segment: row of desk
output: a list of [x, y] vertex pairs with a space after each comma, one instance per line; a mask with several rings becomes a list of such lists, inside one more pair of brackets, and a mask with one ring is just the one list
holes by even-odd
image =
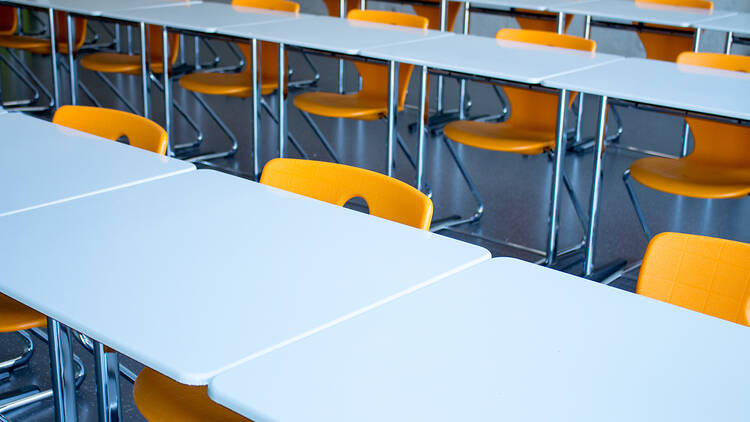
[[[24, 133], [23, 142], [10, 135], [0, 138], [1, 199], [0, 234], [2, 241], [0, 292], [49, 315], [51, 327], [61, 323], [113, 348], [178, 381], [193, 385], [207, 385], [213, 400], [255, 421], [491, 420], [708, 420], [742, 421], [750, 414], [747, 328], [514, 259], [492, 259], [483, 248], [209, 170], [17, 114], [0, 114], [0, 128], [9, 133]], [[75, 400], [71, 391], [57, 391], [57, 420], [76, 421]], [[68, 167], [16, 165], [9, 157], [20, 152], [42, 160], [69, 159]], [[208, 221], [212, 230], [192, 230]], [[64, 350], [66, 342], [51, 342]]]
[[[29, 0], [7, 0], [11, 4], [32, 5], [102, 19], [139, 24], [143, 35], [147, 24], [162, 26], [166, 50], [166, 31], [178, 31], [246, 42], [268, 41], [280, 44], [279, 66], [284, 67], [284, 52], [289, 46], [318, 53], [385, 62], [389, 67], [388, 149], [386, 174], [392, 175], [396, 134], [396, 86], [398, 63], [409, 63], [421, 67], [420, 106], [423, 112], [426, 106], [426, 76], [430, 72], [558, 91], [562, 105], [569, 91], [577, 91], [601, 97], [599, 132], [593, 175], [593, 193], [591, 197], [584, 274], [593, 273], [598, 207], [601, 178], [605, 110], [608, 101], [625, 101], [638, 106], [649, 105], [684, 114], [688, 113], [745, 123], [750, 119], [750, 79], [738, 74], [613, 55], [581, 53], [510, 42], [502, 42], [484, 37], [402, 28], [322, 16], [300, 15], [229, 6], [225, 4], [172, 0], [139, 0], [124, 9], [117, 1]], [[558, 251], [557, 240], [561, 170], [564, 160], [563, 135], [566, 109], [559, 107], [556, 162], [552, 182], [552, 208], [546, 248], [547, 264], [553, 263]], [[278, 156], [285, 156], [286, 130], [286, 97], [280, 94], [278, 116], [281, 127], [278, 140]], [[422, 189], [424, 121], [420, 118], [417, 185]], [[666, 18], [674, 14], [656, 10], [648, 22], [662, 24], [686, 24], [678, 17]], [[260, 119], [252, 119], [254, 156], [259, 157]], [[143, 65], [144, 110], [148, 112], [148, 65]], [[171, 101], [166, 101], [166, 130], [171, 131]], [[259, 95], [254, 95], [251, 116], [259, 116]], [[572, 6], [581, 8], [605, 2], [579, 2]], [[260, 162], [255, 158], [255, 174], [260, 172]], [[167, 79], [165, 94], [169, 99], [171, 90]], [[258, 87], [257, 74], [253, 72], [253, 86]], [[714, 17], [719, 18], [722, 14], [714, 11]], [[70, 54], [72, 69], [76, 64]], [[281, 75], [280, 85], [287, 83]]]

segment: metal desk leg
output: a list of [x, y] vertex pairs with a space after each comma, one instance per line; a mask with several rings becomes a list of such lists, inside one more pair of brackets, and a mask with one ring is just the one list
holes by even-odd
[[[251, 55], [250, 59], [252, 88], [252, 143], [253, 165], [253, 172], [256, 182], [260, 177], [259, 141], [260, 135], [260, 100], [261, 90], [259, 86], [258, 70], [260, 57], [257, 39], [251, 39]], [[282, 90], [281, 85], [278, 90]]]
[[733, 32], [729, 31], [731, 32], [727, 32], [725, 43], [725, 54], [731, 54], [731, 50], [733, 42]]
[[57, 109], [60, 105], [60, 94], [59, 79], [57, 63], [57, 48], [56, 35], [54, 9], [48, 8], [50, 38], [50, 45], [51, 49], [50, 52], [52, 71], [54, 98], [54, 108]]
[[386, 168], [388, 177], [393, 177], [394, 169], [394, 146], [396, 138], [397, 125], [396, 120], [396, 115], [398, 111], [398, 100], [399, 78], [398, 74], [399, 70], [397, 62], [392, 60], [388, 62], [389, 71], [388, 74], [388, 113], [387, 160]]
[[[146, 30], [146, 24], [143, 22], [140, 23], [140, 44], [141, 66], [142, 85], [143, 107], [143, 116], [150, 119], [150, 92], [149, 77], [150, 69], [149, 56], [147, 50], [147, 40], [148, 34]], [[129, 49], [132, 44], [129, 42]]]
[[[689, 152], [689, 135], [690, 133], [688, 124], [685, 121], [683, 131], [683, 138], [681, 152], [681, 157], [685, 157]], [[701, 37], [702, 30], [699, 27], [695, 32], [693, 47], [693, 52], [699, 52]]]
[[[445, 82], [443, 76], [439, 75], [437, 81], [437, 101], [436, 110], [438, 114], [443, 113], [444, 93], [444, 86]], [[447, 0], [440, 0], [440, 31], [444, 33], [447, 29]]]
[[[345, 68], [345, 63], [343, 59], [338, 59], [338, 94], [344, 94], [345, 75], [344, 66]], [[347, 5], [346, 0], [340, 0], [339, 9], [339, 18], [343, 19], [346, 17], [346, 13]]]
[[172, 109], [171, 92], [171, 83], [169, 75], [169, 46], [168, 31], [166, 26], [162, 26], [162, 52], [164, 87], [165, 117], [165, 129], [168, 135], [167, 150], [167, 156], [173, 156], [172, 145], [173, 146], [171, 113]]
[[[459, 89], [459, 120], [465, 119], [466, 103], [466, 97], [467, 83], [466, 79], [461, 79]], [[470, 24], [470, 2], [464, 2], [464, 13], [463, 30], [463, 34], [465, 35], [469, 34]]]
[[556, 139], [555, 158], [552, 177], [552, 182], [547, 248], [545, 265], [553, 265], [557, 256], [557, 245], [559, 226], [559, 196], [561, 181], [564, 169], [565, 147], [565, 123], [566, 117], [568, 90], [562, 89], [559, 93], [558, 111], [556, 133]]
[[116, 48], [116, 52], [121, 53], [122, 51], [122, 45], [121, 29], [121, 25], [118, 23], [116, 23], [115, 26], [114, 43]]
[[557, 33], [560, 34], [564, 34], [565, 30], [565, 13], [561, 12], [558, 13], [557, 22]]
[[418, 137], [417, 160], [417, 189], [423, 192], [423, 183], [424, 163], [423, 159], [424, 153], [425, 123], [426, 123], [428, 106], [427, 101], [427, 96], [428, 68], [425, 66], [420, 66], [420, 88], [419, 99], [420, 97], [418, 120]]
[[360, 0], [360, 9], [362, 10], [366, 10], [367, 6], [366, 5], [366, 0]]
[[71, 336], [70, 329], [51, 318], [48, 318], [47, 325], [49, 345], [53, 395], [55, 414], [55, 420], [58, 422], [76, 422], [77, 418], [73, 357], [71, 346]]
[[117, 353], [113, 352], [105, 352], [104, 346], [101, 343], [94, 341], [94, 350], [97, 391], [97, 407], [100, 422], [118, 422], [122, 421], [120, 401], [119, 374], [119, 361]]
[[[578, 111], [576, 119], [575, 144], [579, 144], [583, 141], [582, 134], [582, 124], [584, 109], [584, 99], [585, 95], [580, 92], [578, 100]], [[590, 15], [587, 15], [585, 19], [584, 34], [584, 39], [590, 39], [591, 27], [591, 21], [592, 19]]]
[[67, 17], [68, 57], [69, 63], [70, 88], [71, 92], [71, 105], [77, 105], [77, 85], [76, 64], [73, 51], [75, 42], [74, 39], [76, 35], [74, 23], [72, 15], [68, 12]]
[[285, 46], [283, 43], [279, 43], [278, 52], [278, 75], [279, 79], [278, 84], [278, 93], [279, 113], [278, 117], [279, 121], [279, 136], [278, 140], [279, 144], [279, 157], [282, 158], [285, 156], [285, 143], [287, 131], [286, 103], [285, 92], [287, 88], [286, 81]]
[[584, 276], [590, 276], [594, 269], [594, 256], [599, 203], [599, 198], [603, 174], [603, 161], [604, 143], [606, 128], [607, 107], [608, 97], [603, 95], [600, 100], [600, 104], [598, 128], [596, 143], [596, 148], [594, 158], [594, 166], [589, 218], [586, 251], [584, 265]]
[[201, 68], [200, 55], [200, 46], [199, 37], [195, 36], [194, 39], [194, 59], [195, 61], [194, 66], [196, 70], [200, 70]]
[[132, 26], [128, 25], [127, 28], [127, 51], [129, 55], [133, 55], [133, 39], [132, 35], [133, 31], [132, 30]]

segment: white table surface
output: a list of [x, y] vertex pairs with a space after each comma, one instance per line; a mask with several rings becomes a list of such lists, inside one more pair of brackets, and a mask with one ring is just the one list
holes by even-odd
[[406, 43], [420, 40], [447, 37], [449, 33], [437, 31], [343, 19], [335, 17], [308, 15], [300, 15], [297, 19], [267, 24], [234, 26], [218, 29], [216, 33], [247, 38], [256, 38], [260, 40], [287, 44], [294, 46], [321, 50], [350, 55], [356, 55], [363, 49], [373, 47]]
[[150, 24], [166, 26], [174, 28], [211, 33], [215, 32], [218, 27], [225, 26], [242, 25], [275, 22], [294, 18], [295, 14], [277, 11], [236, 6], [221, 3], [203, 2], [205, 3], [180, 5], [171, 7], [167, 10], [160, 8], [119, 10], [103, 13], [106, 17]]
[[488, 37], [452, 34], [448, 37], [420, 41], [412, 43], [365, 49], [359, 54], [369, 57], [426, 66], [433, 68], [475, 75], [527, 83], [537, 84], [546, 78], [621, 60], [621, 57], [602, 53], [591, 53], [574, 50], [542, 46], [533, 44], [503, 41]]
[[62, 11], [78, 13], [93, 16], [98, 16], [107, 11], [127, 9], [163, 7], [188, 3], [200, 3], [202, 0], [128, 0], [125, 2], [118, 0], [6, 0], [10, 3], [26, 6], [49, 8]]
[[215, 400], [257, 422], [348, 421], [663, 421], [747, 421], [750, 417], [750, 359], [750, 328], [721, 320], [511, 258], [499, 258], [468, 269], [431, 286], [221, 374], [209, 384], [209, 395]]
[[0, 237], [7, 246], [0, 255], [0, 291], [176, 380], [188, 384], [204, 384], [224, 370], [424, 286], [489, 258], [489, 252], [480, 247], [213, 171], [201, 170], [6, 217], [0, 219]]
[[502, 9], [508, 9], [512, 8], [533, 10], [540, 11], [545, 11], [554, 6], [558, 6], [569, 3], [573, 4], [592, 1], [596, 0], [477, 0], [471, 2], [472, 7], [475, 6], [491, 9], [497, 8]]
[[545, 80], [543, 85], [559, 89], [563, 88], [595, 95], [605, 95], [614, 98], [745, 120], [750, 120], [750, 74], [718, 70], [709, 68], [674, 64], [676, 63], [636, 58], [629, 58], [622, 61]]
[[750, 34], [750, 13], [739, 13], [732, 16], [716, 19], [698, 23], [697, 26], [704, 29], [728, 32], [733, 32], [739, 34]]
[[689, 27], [703, 21], [732, 15], [736, 12], [718, 10], [708, 11], [704, 9], [671, 6], [654, 4], [648, 5], [636, 5], [634, 1], [624, 0], [600, 0], [597, 1], [557, 5], [550, 7], [552, 11], [591, 16], [597, 19], [605, 19], [619, 21], [631, 21], [680, 27]]
[[0, 114], [0, 171], [0, 216], [75, 198], [195, 170], [193, 164], [159, 155], [154, 153], [70, 129], [18, 113]]

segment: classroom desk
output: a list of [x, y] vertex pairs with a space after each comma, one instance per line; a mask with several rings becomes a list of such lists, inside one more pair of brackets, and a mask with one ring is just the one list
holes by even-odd
[[[467, 35], [456, 35], [450, 37], [362, 50], [361, 54], [370, 57], [413, 64], [421, 67], [420, 115], [426, 115], [426, 82], [428, 69], [447, 72], [458, 77], [478, 78], [486, 81], [516, 84], [538, 88], [543, 80], [556, 76], [620, 61], [622, 57], [600, 53], [591, 53], [524, 43], [497, 40], [492, 38]], [[538, 251], [550, 265], [557, 255], [557, 234], [559, 207], [559, 196], [564, 158], [564, 128], [568, 91], [561, 89], [558, 111], [556, 154], [552, 181], [551, 208], [547, 246], [545, 251]], [[424, 120], [419, 118], [418, 174], [417, 172], [418, 188], [422, 188], [424, 129]]]
[[[54, 11], [59, 11], [80, 14], [87, 16], [99, 16], [108, 11], [136, 8], [158, 8], [188, 3], [199, 3], [203, 0], [128, 0], [127, 4], [114, 0], [2, 0], [3, 3], [13, 6], [39, 8], [48, 10], [50, 44], [52, 53], [50, 57], [52, 70], [53, 92], [55, 107], [60, 107], [59, 77], [57, 66], [57, 47], [54, 15]], [[72, 23], [72, 16], [67, 15], [68, 57], [70, 68], [71, 98], [71, 104], [76, 104], [77, 100], [76, 95], [76, 72], [72, 44], [75, 34], [75, 27]], [[145, 84], [148, 78], [144, 75]], [[145, 43], [140, 46], [144, 49]]]
[[194, 165], [84, 133], [18, 113], [0, 113], [0, 125], [3, 135], [0, 140], [0, 217], [158, 179], [195, 170]]
[[511, 258], [497, 258], [468, 269], [403, 298], [225, 372], [212, 380], [208, 389], [211, 399], [257, 422], [348, 421], [576, 421], [580, 422], [656, 420], [704, 421], [745, 421], [750, 418], [748, 349], [750, 345], [749, 328]]
[[573, 90], [601, 97], [591, 199], [588, 244], [583, 272], [588, 275], [594, 271], [594, 258], [599, 199], [603, 169], [602, 162], [607, 103], [609, 99], [625, 101], [638, 107], [646, 105], [678, 111], [682, 114], [696, 114], [700, 117], [715, 118], [746, 124], [750, 121], [750, 74], [677, 64], [669, 62], [635, 58], [629, 58], [619, 62], [551, 78], [544, 81], [543, 85], [554, 88]]
[[[551, 7], [552, 11], [568, 14], [576, 14], [585, 16], [584, 38], [589, 38], [591, 26], [596, 25], [629, 29], [636, 29], [642, 26], [634, 23], [671, 26], [671, 27], [692, 28], [703, 22], [732, 15], [736, 12], [717, 10], [709, 10], [685, 7], [656, 4], [637, 4], [633, 1], [611, 0], [599, 0], [574, 4], [564, 4]], [[701, 31], [695, 31], [694, 40], [694, 50], [697, 51], [700, 41]]]
[[[725, 54], [730, 54], [732, 45], [736, 41], [742, 44], [750, 44], [750, 39], [746, 38], [750, 33], [750, 13], [737, 13], [735, 15], [698, 23], [696, 26], [701, 29], [705, 29], [726, 32], [725, 50]], [[739, 37], [735, 34], [741, 34], [745, 37]]]
[[[426, 286], [442, 278], [489, 259], [490, 253], [483, 248], [214, 171], [201, 170], [0, 218], [0, 239], [12, 246], [0, 254], [0, 292], [34, 308], [55, 320], [127, 355], [182, 383], [205, 386], [216, 374]], [[197, 224], [210, 225], [195, 232]]]
[[[279, 69], [284, 68], [284, 52], [287, 45], [320, 52], [351, 56], [361, 56], [358, 58], [373, 58], [362, 51], [378, 46], [401, 45], [422, 40], [447, 38], [453, 35], [444, 32], [351, 20], [325, 16], [301, 15], [296, 19], [268, 24], [224, 27], [218, 29], [217, 33], [236, 37], [273, 42], [279, 44]], [[393, 176], [394, 147], [396, 136], [397, 93], [398, 66], [394, 60], [386, 60], [389, 70], [388, 147], [386, 175]], [[284, 157], [285, 153], [284, 146], [287, 134], [286, 125], [286, 97], [280, 94], [285, 90], [279, 89], [279, 96], [279, 156]], [[279, 72], [280, 77], [279, 86], [284, 86], [287, 82], [283, 76], [283, 72]]]

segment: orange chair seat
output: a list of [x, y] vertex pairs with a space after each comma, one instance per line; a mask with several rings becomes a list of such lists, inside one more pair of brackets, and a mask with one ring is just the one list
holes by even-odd
[[0, 318], [0, 332], [11, 332], [46, 326], [47, 318], [42, 314], [5, 295], [0, 294], [0, 310], [2, 313], [2, 318]]
[[29, 50], [44, 48], [46, 47], [49, 53], [50, 45], [49, 40], [30, 36], [10, 35], [5, 35], [0, 37], [0, 47], [15, 49]]
[[220, 421], [225, 422], [247, 422], [247, 419], [212, 401], [208, 396], [206, 386], [189, 386], [178, 383], [163, 375], [149, 368], [144, 368], [138, 376], [133, 389], [135, 402], [139, 410], [146, 419], [151, 422], [171, 421], [192, 422]]
[[702, 161], [690, 160], [689, 158], [673, 159], [654, 157], [650, 157], [634, 161], [630, 167], [632, 177], [642, 184], [656, 190], [678, 195], [701, 198], [738, 198], [750, 195], [750, 167], [738, 167], [734, 168], [723, 165], [713, 165]]
[[554, 133], [515, 128], [511, 125], [504, 123], [497, 123], [470, 121], [454, 121], [444, 126], [444, 135], [456, 142], [488, 150], [509, 152], [527, 155], [533, 155], [540, 154], [548, 150], [553, 150], [555, 146], [555, 138]]
[[358, 93], [352, 94], [341, 94], [325, 92], [312, 92], [298, 95], [294, 100], [294, 105], [298, 108], [309, 113], [321, 116], [339, 118], [346, 118], [362, 120], [375, 120], [387, 116], [387, 104], [381, 100], [365, 97]]
[[[180, 85], [185, 89], [196, 92], [212, 95], [222, 95], [247, 98], [252, 96], [252, 88], [251, 73], [246, 72], [238, 73], [221, 73], [201, 72], [187, 75], [183, 77], [179, 80]], [[268, 95], [277, 89], [278, 82], [261, 82], [261, 95]]]
[[[107, 73], [121, 73], [135, 75], [141, 74], [141, 57], [138, 55], [132, 55], [116, 53], [96, 53], [83, 57], [80, 62], [81, 66], [92, 71]], [[163, 72], [163, 63], [159, 62], [150, 63], [152, 72], [159, 74]]]

